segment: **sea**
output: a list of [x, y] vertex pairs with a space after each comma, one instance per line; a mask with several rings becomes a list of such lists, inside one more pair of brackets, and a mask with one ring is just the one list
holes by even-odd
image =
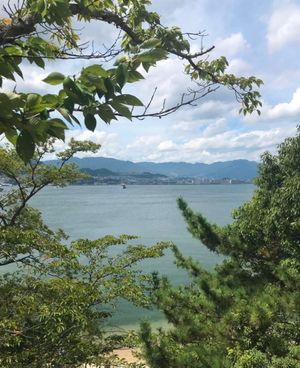
[[[138, 243], [150, 246], [161, 241], [170, 241], [176, 244], [184, 255], [192, 257], [197, 260], [208, 270], [212, 270], [217, 263], [222, 262], [223, 258], [210, 251], [197, 240], [193, 238], [186, 228], [186, 224], [176, 204], [176, 199], [180, 197], [184, 198], [192, 209], [203, 214], [210, 221], [219, 225], [226, 225], [232, 221], [231, 213], [233, 209], [237, 208], [252, 197], [254, 186], [250, 184], [237, 184], [233, 185], [128, 185], [125, 190], [119, 185], [105, 186], [71, 186], [63, 188], [47, 187], [31, 200], [31, 205], [40, 210], [47, 225], [53, 229], [61, 228], [70, 236], [70, 240], [81, 238], [96, 239], [105, 235], [114, 235], [127, 234], [139, 236]], [[118, 300], [113, 310], [113, 316], [108, 322], [108, 328], [124, 331], [138, 328], [140, 321], [146, 319], [155, 327], [165, 326], [166, 322], [160, 312], [153, 308], [147, 310], [135, 307], [123, 300]], [[171, 252], [167, 251], [165, 256], [141, 264], [141, 268], [146, 272], [156, 271], [160, 274], [167, 276], [174, 285], [184, 284], [188, 282], [188, 277], [184, 271], [177, 268], [174, 264], [174, 258]]]

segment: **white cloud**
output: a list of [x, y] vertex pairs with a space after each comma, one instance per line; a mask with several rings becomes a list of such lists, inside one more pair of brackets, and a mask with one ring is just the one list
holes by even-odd
[[248, 43], [241, 32], [237, 32], [239, 33], [234, 33], [229, 36], [230, 37], [224, 38], [218, 38], [215, 42], [215, 52], [219, 55], [225, 55], [229, 58], [239, 54], [243, 52], [248, 49], [250, 47]]
[[299, 44], [300, 42], [299, 33], [300, 35], [300, 8], [299, 3], [288, 1], [276, 1], [273, 10], [272, 14], [269, 20], [268, 27], [267, 38], [269, 50], [272, 52], [277, 51], [289, 44]]
[[204, 137], [211, 137], [224, 132], [228, 129], [228, 125], [227, 124], [226, 119], [222, 118], [216, 121], [209, 124], [208, 125], [202, 133]]
[[176, 135], [180, 134], [181, 137], [190, 137], [200, 133], [204, 136], [208, 137], [227, 130], [228, 129], [227, 120], [222, 117], [218, 117], [220, 118], [203, 119], [187, 121], [181, 121], [172, 126], [172, 130]]
[[262, 78], [264, 80], [265, 84], [268, 88], [278, 90], [278, 86], [280, 87], [280, 91], [289, 90], [294, 90], [299, 86], [300, 76], [300, 70], [293, 66], [288, 68], [284, 70], [278, 74], [274, 73], [269, 73]]
[[[187, 112], [183, 112], [182, 114], [178, 114], [184, 116], [186, 121], [192, 120], [195, 121], [199, 121], [223, 118], [224, 117], [232, 117], [236, 115], [238, 108], [237, 104], [232, 95], [230, 100], [226, 102], [227, 98], [226, 92], [223, 97], [218, 91], [215, 95], [216, 99], [205, 99], [199, 103], [199, 106], [192, 108]], [[218, 99], [219, 96], [220, 97], [224, 99]], [[213, 95], [210, 95], [211, 98]]]
[[[101, 145], [100, 149], [97, 153], [93, 154], [89, 153], [79, 153], [75, 156], [80, 157], [100, 156], [109, 157], [113, 156], [116, 152], [118, 148], [117, 135], [113, 133], [109, 133], [102, 131], [97, 130], [93, 132], [89, 131], [85, 129], [78, 129], [74, 130], [70, 130], [66, 131], [66, 137], [65, 142], [58, 140], [55, 143], [55, 147], [56, 151], [62, 151], [66, 149], [67, 145], [71, 138], [81, 141], [88, 140]], [[54, 154], [50, 154], [49, 158], [54, 158]]]
[[[18, 92], [30, 92], [41, 93], [47, 91], [47, 84], [41, 81], [49, 74], [44, 71], [36, 66], [31, 65], [24, 63], [22, 66], [22, 71], [24, 78], [23, 80], [19, 77], [16, 78], [16, 82], [9, 80], [4, 80], [3, 87], [4, 90], [12, 90], [16, 87]], [[48, 86], [48, 89], [56, 90], [58, 89]]]
[[[293, 126], [278, 127], [273, 129], [261, 129], [241, 131], [229, 127], [224, 119], [220, 119], [213, 124], [208, 126], [197, 136], [182, 140], [176, 136], [171, 137], [167, 134], [163, 135], [141, 136], [133, 140], [123, 148], [120, 140], [120, 136], [116, 135], [109, 135], [102, 132], [98, 132], [98, 141], [104, 144], [97, 156], [103, 156], [129, 160], [134, 161], [150, 161], [161, 162], [178, 161], [211, 163], [217, 161], [223, 161], [243, 158], [253, 160], [258, 160], [261, 154], [267, 150], [274, 152], [276, 147], [285, 137], [295, 135], [296, 128]], [[91, 138], [83, 134], [74, 135], [83, 139]]]
[[191, 120], [187, 121], [181, 120], [177, 122], [172, 126], [172, 130], [176, 132], [182, 133], [187, 132], [192, 132], [197, 128], [203, 125], [205, 125], [207, 124], [207, 120], [198, 119], [196, 120]]
[[266, 118], [275, 119], [277, 119], [287, 117], [292, 117], [299, 116], [300, 114], [300, 88], [298, 88], [294, 93], [290, 102], [286, 103], [279, 103], [269, 110]]
[[275, 146], [284, 138], [295, 133], [295, 128], [277, 128], [272, 130], [256, 130], [244, 132], [241, 132], [235, 129], [226, 131], [222, 133], [207, 137], [203, 135], [197, 138], [194, 138], [182, 145], [181, 149], [195, 155], [199, 152], [205, 151], [222, 155], [230, 151], [234, 155], [240, 155], [239, 158], [247, 158], [246, 152], [251, 155], [255, 150], [264, 151]]
[[229, 63], [227, 70], [227, 72], [238, 75], [242, 75], [249, 74], [252, 68], [250, 64], [243, 59], [243, 55], [248, 51], [252, 49], [249, 44], [241, 32], [237, 32], [239, 33], [234, 33], [229, 36], [225, 38], [217, 38], [214, 43], [215, 48], [211, 54], [211, 58], [216, 58], [221, 56], [225, 56]]
[[288, 121], [286, 120], [298, 120], [300, 115], [300, 86], [293, 94], [290, 102], [285, 102], [279, 103], [273, 106], [270, 105], [265, 102], [263, 104], [261, 116], [260, 118], [255, 115], [247, 116], [244, 121], [252, 122], [267, 121], [271, 123], [275, 123], [276, 121], [283, 120]]
[[240, 76], [244, 76], [250, 73], [252, 69], [251, 65], [242, 59], [240, 58], [234, 58], [229, 61], [229, 65], [227, 69], [227, 72], [230, 73]]
[[176, 150], [177, 146], [175, 143], [170, 140], [165, 140], [167, 141], [163, 141], [157, 146], [159, 147], [157, 147], [160, 152], [172, 151]]
[[141, 136], [132, 143], [129, 143], [127, 146], [128, 149], [130, 149], [143, 146], [152, 146], [161, 142], [161, 136], [159, 135], [152, 135], [148, 136]]
[[147, 103], [155, 89], [158, 88], [151, 106], [151, 111], [158, 111], [162, 108], [164, 100], [166, 102], [166, 106], [172, 106], [180, 102], [181, 96], [192, 84], [188, 76], [184, 72], [184, 67], [182, 62], [174, 58], [169, 58], [171, 59], [164, 60], [158, 63], [157, 67], [151, 69], [147, 75], [142, 69], [142, 72], [145, 76], [145, 80], [138, 84], [138, 92], [144, 102]]

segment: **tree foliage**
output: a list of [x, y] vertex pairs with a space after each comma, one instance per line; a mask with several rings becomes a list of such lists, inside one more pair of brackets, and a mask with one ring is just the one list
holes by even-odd
[[[159, 15], [149, 10], [150, 0], [108, 0], [104, 1], [80, 0], [70, 1], [66, 0], [25, 0], [13, 9], [9, 5], [5, 8], [9, 16], [1, 21], [0, 28], [0, 83], [6, 80], [15, 81], [17, 75], [23, 79], [22, 62], [25, 60], [39, 68], [44, 68], [46, 62], [57, 59], [100, 59], [100, 63], [90, 65], [71, 76], [54, 71], [44, 79], [45, 83], [58, 86], [58, 93], [41, 95], [35, 91], [28, 93], [18, 92], [18, 82], [14, 91], [0, 91], [0, 133], [4, 134], [9, 141], [16, 145], [17, 152], [26, 162], [32, 157], [37, 143], [45, 142], [49, 137], [64, 139], [66, 129], [74, 124], [85, 124], [86, 128], [93, 131], [96, 127], [97, 119], [107, 124], [120, 117], [133, 118], [143, 118], [149, 115], [161, 117], [175, 111], [181, 106], [191, 104], [195, 101], [222, 86], [232, 89], [242, 106], [240, 110], [244, 113], [258, 111], [261, 104], [260, 95], [256, 88], [262, 84], [261, 80], [254, 77], [237, 77], [226, 72], [228, 63], [225, 57], [209, 60], [207, 56], [213, 47], [205, 49], [201, 47], [199, 52], [191, 53], [189, 39], [178, 27], [165, 27], [161, 24]], [[176, 105], [153, 113], [148, 113], [149, 104], [141, 102], [136, 96], [126, 93], [126, 85], [143, 80], [142, 68], [146, 73], [160, 61], [173, 55], [181, 59], [186, 63], [185, 71], [195, 83], [195, 88]], [[79, 35], [71, 23], [75, 21], [83, 24], [92, 21], [110, 24], [121, 31], [121, 39], [103, 52], [97, 51], [85, 54], [80, 42]], [[105, 62], [115, 60], [114, 66], [109, 65], [105, 66]], [[144, 107], [136, 112], [136, 107]], [[204, 37], [200, 32], [199, 37]]]
[[180, 367], [215, 368], [220, 367], [243, 368], [297, 368], [300, 364], [300, 287], [300, 128], [296, 137], [287, 139], [279, 146], [278, 155], [264, 154], [259, 169], [259, 175], [256, 181], [257, 188], [251, 200], [243, 205], [233, 213], [234, 220], [232, 224], [222, 228], [210, 222], [199, 213], [194, 213], [183, 199], [178, 200], [179, 207], [188, 225], [191, 234], [213, 252], [226, 256], [226, 260], [215, 268], [215, 272], [208, 272], [199, 263], [185, 257], [174, 247], [177, 265], [187, 271], [192, 279], [189, 285], [174, 288], [167, 279], [162, 279], [156, 293], [155, 301], [173, 327], [167, 331], [153, 332], [148, 324], [143, 324], [141, 332], [144, 352], [150, 367], [155, 368]]
[[[0, 277], [0, 363], [4, 368], [19, 367], [78, 367], [83, 363], [104, 361], [108, 351], [113, 347], [112, 338], [106, 334], [103, 324], [110, 315], [112, 303], [118, 298], [125, 298], [138, 305], [147, 305], [155, 279], [138, 271], [134, 266], [142, 259], [160, 256], [167, 244], [158, 244], [149, 248], [138, 245], [125, 247], [134, 238], [125, 234], [119, 237], [108, 236], [94, 241], [82, 239], [68, 243], [63, 231], [52, 231], [43, 221], [39, 212], [28, 205], [28, 201], [47, 185], [63, 186], [83, 176], [68, 161], [76, 152], [90, 150], [94, 152], [98, 147], [92, 143], [71, 141], [68, 149], [59, 155], [60, 165], [53, 167], [41, 164], [42, 159], [49, 151], [53, 153], [51, 138], [64, 140], [66, 130], [74, 125], [83, 125], [93, 132], [99, 121], [109, 124], [120, 117], [130, 119], [151, 116], [161, 117], [176, 111], [179, 107], [191, 104], [222, 86], [231, 89], [241, 104], [241, 113], [258, 112], [261, 104], [258, 88], [262, 83], [261, 79], [240, 77], [227, 73], [228, 62], [225, 57], [212, 60], [207, 57], [213, 48], [198, 47], [199, 51], [192, 54], [188, 34], [183, 33], [178, 27], [166, 27], [161, 24], [159, 14], [149, 10], [150, 0], [25, 0], [16, 2], [16, 6], [6, 5], [7, 18], [2, 19], [0, 26], [0, 110], [0, 131], [16, 149], [0, 149], [0, 170], [16, 184], [16, 188], [0, 197], [0, 268], [7, 271]], [[185, 71], [195, 83], [195, 87], [177, 105], [154, 112], [149, 112], [150, 103], [143, 102], [134, 94], [128, 93], [128, 85], [141, 81], [153, 66], [171, 56], [176, 56], [185, 63]], [[53, 71], [42, 82], [57, 87], [57, 93], [40, 94], [36, 91], [23, 92], [19, 87], [17, 77], [23, 78], [24, 61], [43, 69], [48, 62], [58, 59], [75, 59], [96, 60], [72, 75]], [[120, 31], [120, 37], [107, 50], [89, 52], [82, 46], [75, 22], [81, 26], [92, 21], [109, 24]], [[113, 257], [110, 248], [120, 246], [120, 254]], [[17, 82], [13, 90], [7, 90], [7, 81]], [[200, 42], [204, 36], [200, 32]]]
[[136, 266], [141, 259], [159, 257], [168, 245], [163, 243], [148, 247], [140, 245], [127, 245], [135, 236], [122, 235], [118, 237], [108, 236], [95, 240], [81, 239], [70, 242], [62, 230], [53, 231], [43, 222], [40, 212], [28, 206], [28, 201], [41, 190], [48, 185], [64, 186], [85, 175], [77, 170], [74, 164], [68, 164], [69, 159], [78, 152], [98, 150], [98, 145], [90, 142], [77, 142], [72, 140], [66, 150], [58, 154], [59, 162], [57, 166], [44, 165], [41, 161], [45, 155], [53, 150], [51, 142], [37, 147], [34, 157], [26, 166], [14, 149], [0, 149], [0, 172], [10, 178], [15, 184], [12, 190], [3, 193], [0, 198], [0, 326], [0, 364], [2, 368], [21, 367], [77, 367], [84, 363], [93, 362], [103, 363], [108, 359], [107, 354], [122, 340], [121, 336], [109, 336], [106, 331], [107, 321], [113, 310], [112, 306], [118, 298], [123, 298], [137, 305], [146, 307], [149, 303], [149, 298], [152, 287], [152, 276], [140, 272]]

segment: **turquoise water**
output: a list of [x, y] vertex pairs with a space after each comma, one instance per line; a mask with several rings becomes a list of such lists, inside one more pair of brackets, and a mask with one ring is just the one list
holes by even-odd
[[[70, 239], [85, 238], [95, 239], [107, 234], [118, 235], [125, 233], [140, 236], [139, 243], [150, 245], [160, 241], [173, 241], [185, 255], [194, 257], [204, 266], [210, 270], [221, 259], [209, 251], [189, 234], [183, 219], [176, 205], [176, 199], [180, 196], [187, 200], [191, 208], [202, 213], [211, 221], [221, 225], [231, 222], [231, 211], [239, 206], [251, 197], [254, 187], [250, 185], [244, 185], [154, 186], [137, 186], [131, 185], [124, 190], [121, 186], [72, 186], [65, 188], [47, 188], [31, 201], [32, 205], [40, 209], [47, 224], [52, 228], [63, 228], [70, 237]], [[124, 327], [135, 327], [143, 316], [149, 318], [153, 323], [160, 324], [163, 317], [156, 311], [146, 311], [135, 308], [128, 303], [121, 301], [112, 321], [112, 325]], [[165, 257], [143, 264], [143, 271], [158, 271], [166, 275], [176, 284], [186, 283], [187, 277], [184, 272], [180, 271], [174, 266], [172, 256], [169, 252]]]

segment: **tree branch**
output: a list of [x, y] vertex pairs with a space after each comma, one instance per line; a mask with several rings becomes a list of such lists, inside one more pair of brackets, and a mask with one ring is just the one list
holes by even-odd
[[4, 266], [14, 263], [18, 263], [22, 262], [27, 259], [33, 257], [30, 255], [26, 255], [28, 256], [25, 256], [21, 258], [17, 259], [13, 258], [11, 258], [5, 261], [1, 262], [0, 263], [0, 267], [3, 266]]

